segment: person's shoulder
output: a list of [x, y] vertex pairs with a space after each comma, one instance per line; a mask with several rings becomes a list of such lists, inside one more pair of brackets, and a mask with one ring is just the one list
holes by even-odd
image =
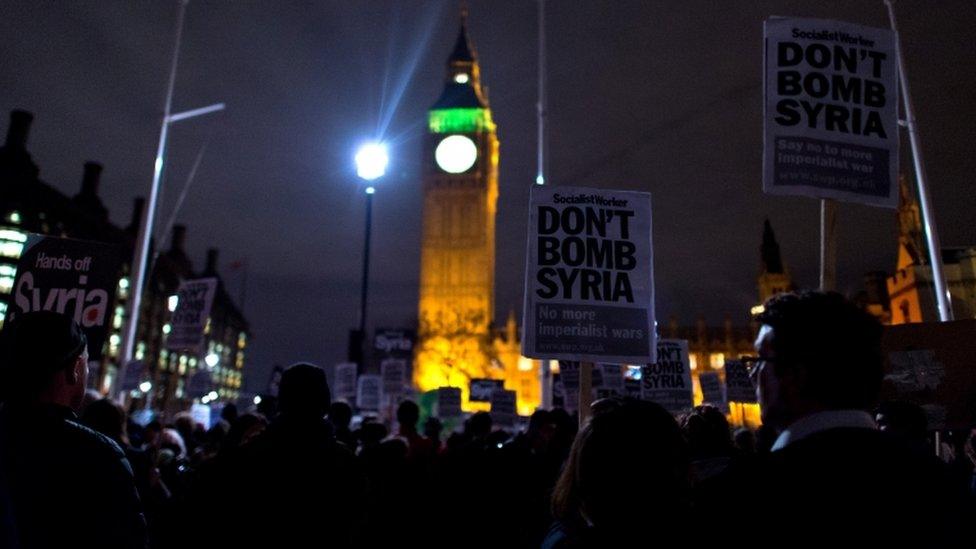
[[70, 419], [63, 421], [62, 434], [66, 442], [73, 446], [98, 456], [107, 458], [124, 459], [126, 455], [122, 448], [112, 439], [101, 433]]

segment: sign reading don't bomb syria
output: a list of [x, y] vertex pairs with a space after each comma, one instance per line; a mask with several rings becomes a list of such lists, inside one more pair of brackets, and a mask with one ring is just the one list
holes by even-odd
[[886, 30], [830, 20], [771, 18], [765, 24], [764, 189], [766, 193], [799, 195], [853, 201], [877, 206], [896, 207], [898, 199], [896, 181], [898, 166], [898, 116], [897, 62], [893, 32]]
[[524, 309], [524, 352], [528, 357], [620, 363], [646, 363], [655, 361], [650, 195], [646, 193], [572, 187], [535, 187], [531, 190]]

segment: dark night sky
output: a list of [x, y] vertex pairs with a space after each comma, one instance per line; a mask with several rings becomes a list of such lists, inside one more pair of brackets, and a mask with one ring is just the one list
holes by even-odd
[[[174, 109], [179, 111], [223, 101], [227, 112], [181, 123], [171, 133], [170, 170], [158, 219], [167, 220], [199, 150], [208, 147], [177, 220], [189, 226], [188, 246], [200, 267], [207, 247], [220, 247], [222, 266], [247, 255], [251, 264], [245, 308], [253, 327], [250, 388], [261, 388], [269, 364], [308, 360], [329, 364], [344, 358], [347, 329], [356, 323], [365, 203], [351, 163], [355, 146], [386, 126], [383, 136], [393, 141], [391, 173], [379, 183], [374, 206], [374, 247], [370, 309], [372, 326], [405, 326], [415, 322], [420, 240], [420, 150], [426, 111], [441, 91], [445, 61], [457, 32], [457, 2], [193, 2], [188, 10]], [[888, 21], [882, 1], [615, 2], [547, 2], [551, 183], [651, 191], [653, 195], [658, 316], [690, 323], [700, 314], [716, 324], [727, 314], [742, 323], [755, 298], [762, 221], [770, 217], [797, 284], [817, 284], [819, 204], [811, 199], [764, 196], [761, 192], [762, 20], [769, 15], [823, 17], [885, 27]], [[28, 145], [46, 181], [73, 195], [79, 189], [83, 161], [96, 159], [105, 165], [101, 193], [115, 223], [128, 224], [134, 196], [148, 194], [176, 15], [176, 2], [41, 2], [0, 0], [0, 112], [22, 107], [36, 114]], [[896, 6], [943, 245], [976, 244], [975, 195], [969, 188], [976, 166], [973, 151], [976, 22], [971, 1], [898, 1]], [[497, 316], [521, 303], [528, 188], [535, 177], [536, 4], [530, 1], [470, 1], [470, 33], [479, 53], [502, 146], [497, 245]], [[864, 271], [893, 269], [897, 252], [893, 211], [843, 204], [839, 209], [839, 288], [850, 293], [859, 288]], [[224, 271], [229, 290], [238, 292], [241, 276]], [[902, 165], [910, 166], [907, 139], [902, 138]]]

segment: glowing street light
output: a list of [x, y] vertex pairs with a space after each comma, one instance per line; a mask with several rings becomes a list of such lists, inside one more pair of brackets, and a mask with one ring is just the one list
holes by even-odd
[[216, 353], [210, 352], [204, 359], [207, 366], [211, 368], [215, 367], [219, 361], [219, 357]]
[[151, 389], [152, 387], [152, 383], [148, 381], [143, 381], [139, 386], [140, 391], [144, 393], [148, 393]]
[[386, 145], [378, 142], [371, 142], [360, 147], [355, 157], [355, 161], [357, 169], [357, 175], [361, 178], [367, 181], [372, 181], [384, 175], [389, 161]]
[[[358, 364], [361, 371], [363, 364], [367, 305], [371, 226], [372, 200], [376, 189], [371, 183], [365, 188], [366, 200], [366, 219], [360, 309], [358, 330], [350, 333], [349, 360]], [[361, 146], [354, 157], [358, 176], [365, 181], [370, 183], [384, 175], [389, 162], [389, 157], [386, 145], [379, 142], [371, 142]]]

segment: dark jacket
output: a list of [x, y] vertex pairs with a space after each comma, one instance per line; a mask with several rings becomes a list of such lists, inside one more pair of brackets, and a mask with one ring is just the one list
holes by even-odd
[[267, 430], [234, 453], [220, 457], [201, 477], [193, 490], [193, 506], [199, 508], [210, 497], [222, 502], [200, 510], [198, 517], [205, 516], [210, 528], [202, 534], [220, 547], [346, 547], [352, 544], [362, 524], [366, 485], [366, 479], [355, 457], [345, 446], [336, 442], [329, 423], [324, 420], [296, 420], [279, 416], [269, 426]]
[[146, 546], [146, 525], [129, 463], [120, 447], [109, 438], [77, 423], [75, 415], [69, 409], [54, 405], [28, 407], [7, 404], [0, 412], [0, 479], [4, 483], [0, 487], [10, 512], [2, 540], [22, 548], [74, 547], [139, 548]]
[[734, 468], [698, 493], [699, 513], [721, 525], [715, 532], [729, 532], [728, 528], [748, 531], [750, 540], [761, 545], [819, 544], [842, 541], [846, 544], [897, 545], [922, 543], [928, 546], [939, 546], [942, 541], [956, 539], [971, 520], [971, 507], [963, 487], [953, 483], [946, 469], [934, 456], [921, 454], [886, 433], [864, 428], [835, 428], [813, 434], [741, 467]]

